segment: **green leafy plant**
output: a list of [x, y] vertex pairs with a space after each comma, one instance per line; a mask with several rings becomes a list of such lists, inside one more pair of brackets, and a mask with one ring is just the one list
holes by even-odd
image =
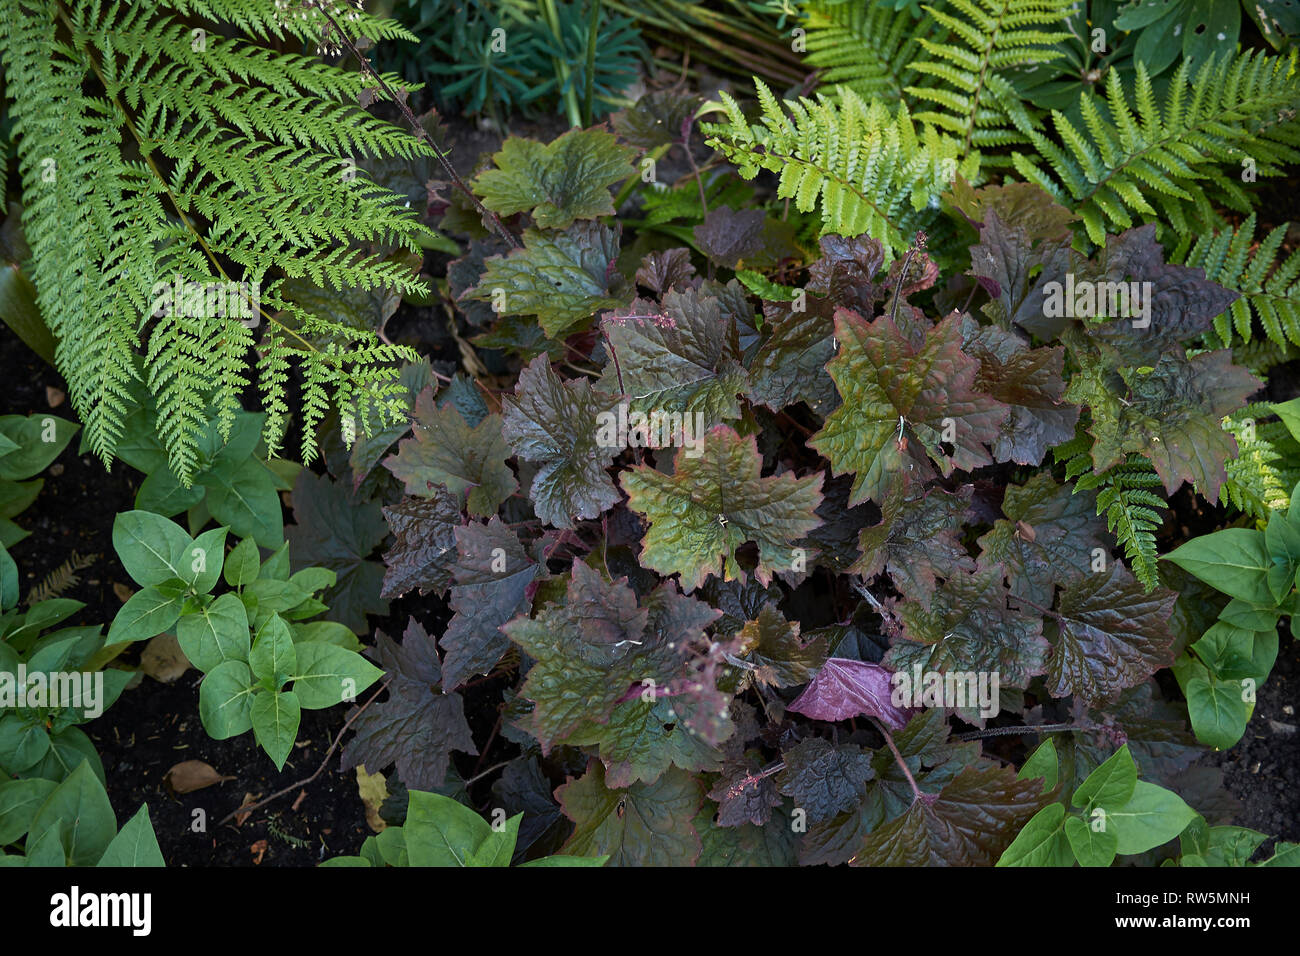
[[[1180, 836], [1180, 854], [1175, 865], [1183, 867], [1300, 866], [1300, 844], [1280, 840], [1274, 846], [1272, 856], [1253, 864], [1249, 862], [1257, 849], [1270, 838], [1266, 834], [1244, 827], [1219, 825], [1213, 827], [1198, 815]], [[1172, 860], [1165, 865], [1174, 865]]]
[[135, 508], [171, 517], [184, 512], [192, 532], [214, 520], [228, 527], [237, 538], [252, 537], [263, 547], [276, 548], [285, 539], [279, 491], [292, 489], [292, 479], [298, 469], [293, 463], [268, 459], [262, 437], [266, 414], [235, 411], [224, 439], [216, 416], [208, 417], [195, 437], [196, 449], [190, 485], [186, 485], [169, 469], [166, 450], [158, 436], [158, 413], [148, 395], [141, 395], [141, 403], [133, 407], [124, 419], [122, 439], [115, 452], [122, 461], [146, 475], [136, 494]]
[[7, 775], [61, 781], [84, 760], [102, 782], [104, 774], [99, 755], [80, 726], [98, 717], [117, 700], [132, 676], [132, 671], [103, 668], [114, 657], [98, 625], [62, 627], [49, 631], [84, 607], [81, 601], [56, 598], [35, 603], [22, 611], [6, 600], [0, 618], [0, 771]]
[[[415, 49], [389, 44], [383, 59], [413, 83], [430, 82], [441, 104], [475, 114], [487, 113], [498, 120], [507, 112], [544, 106], [564, 112], [575, 125], [590, 125], [590, 118], [604, 116], [619, 105], [624, 91], [635, 81], [640, 64], [649, 56], [633, 18], [616, 14], [595, 3], [596, 33], [590, 35], [593, 4], [584, 0], [509, 0], [503, 4], [486, 2], [452, 3], [442, 0], [408, 0], [392, 6], [392, 14], [420, 39]], [[588, 49], [594, 50], [591, 109], [586, 109]]]
[[1092, 241], [1101, 245], [1109, 225], [1127, 228], [1135, 223], [1134, 214], [1164, 221], [1176, 235], [1190, 235], [1221, 222], [1209, 199], [1210, 194], [1228, 206], [1248, 213], [1251, 206], [1237, 175], [1226, 175], [1223, 168], [1254, 175], [1277, 175], [1285, 164], [1300, 160], [1298, 132], [1289, 111], [1299, 88], [1293, 58], [1246, 53], [1237, 58], [1217, 57], [1195, 66], [1185, 61], [1173, 78], [1165, 98], [1158, 101], [1146, 67], [1139, 63], [1131, 89], [1113, 72], [1107, 83], [1106, 109], [1085, 94], [1080, 100], [1082, 125], [1056, 112], [1053, 117], [1060, 145], [1035, 131], [1029, 136], [1043, 163], [1031, 154], [1015, 153], [1013, 161], [1020, 175], [1072, 199]]
[[[1126, 744], [1085, 778], [1069, 796], [1076, 813], [1068, 810], [1063, 803], [1049, 803], [1032, 818], [998, 860], [998, 866], [1073, 866], [1109, 866], [1117, 855], [1137, 855], [1165, 843], [1183, 832], [1197, 815], [1178, 795], [1167, 789], [1139, 779], [1138, 768]], [[1056, 749], [1049, 738], [1037, 749], [1021, 770], [1020, 779], [1044, 778], [1044, 791], [1056, 790], [1059, 770]]]
[[[491, 826], [473, 810], [450, 798], [439, 794], [410, 790], [404, 825], [385, 827], [377, 836], [367, 837], [358, 856], [337, 857], [325, 862], [323, 866], [466, 867], [508, 867], [514, 855], [523, 813], [518, 813]], [[535, 867], [567, 867], [602, 866], [609, 857], [552, 855], [533, 859], [521, 865]]]
[[737, 165], [740, 175], [751, 180], [762, 168], [779, 174], [778, 198], [793, 198], [800, 211], [820, 210], [824, 233], [848, 236], [867, 235], [884, 243], [891, 254], [905, 251], [917, 229], [925, 227], [936, 215], [938, 197], [960, 173], [972, 177], [977, 155], [962, 152], [959, 142], [926, 125], [918, 127], [904, 106], [894, 114], [877, 100], [867, 102], [847, 89], [837, 101], [803, 99], [782, 104], [760, 80], [757, 91], [762, 112], [760, 125], [751, 124], [737, 103], [725, 92], [721, 94], [727, 123], [704, 125], [711, 144]]
[[[192, 538], [170, 520], [150, 512], [134, 511], [119, 514], [114, 523], [114, 546], [127, 572], [143, 587], [121, 608], [108, 634], [110, 643], [137, 642], [174, 629], [183, 653], [205, 676], [200, 688], [199, 708], [205, 729], [216, 739], [224, 739], [253, 730], [258, 743], [281, 769], [292, 749], [303, 709], [322, 709], [356, 697], [382, 675], [356, 652], [356, 637], [344, 625], [309, 620], [327, 609], [312, 594], [335, 583], [333, 571], [311, 567], [290, 575], [287, 543], [263, 562], [253, 539], [246, 538], [224, 555], [225, 527]], [[233, 590], [216, 596], [212, 592], [222, 577]]]
[[931, 123], [957, 137], [963, 156], [973, 148], [1004, 145], [1024, 139], [1034, 121], [1004, 74], [1014, 70], [1049, 62], [1059, 55], [1050, 45], [1069, 36], [1058, 28], [1071, 9], [1071, 0], [948, 0], [943, 9], [931, 7], [926, 11], [945, 32], [933, 39], [922, 36], [919, 42], [929, 56], [916, 59], [909, 67], [937, 81], [933, 86], [910, 86], [907, 92], [938, 107], [916, 115], [918, 121]]
[[[0, 782], [0, 852], [0, 867], [52, 867], [75, 866], [122, 867], [161, 867], [165, 865], [146, 805], [120, 828], [102, 781], [87, 761], [81, 763], [59, 783], [37, 778]], [[3, 851], [6, 846], [23, 852]]]
[[[1297, 601], [1296, 576], [1300, 568], [1300, 509], [1296, 503], [1300, 488], [1297, 484], [1288, 508], [1272, 511], [1260, 522], [1264, 528], [1233, 527], [1200, 536], [1183, 544], [1163, 557], [1231, 598], [1217, 620], [1174, 664], [1174, 672], [1187, 699], [1191, 723], [1200, 741], [1219, 749], [1230, 747], [1240, 739], [1253, 712], [1258, 689], [1269, 676], [1278, 653], [1278, 623], [1289, 616], [1294, 624]], [[1300, 423], [1300, 399], [1273, 407], [1294, 435]]]
[[8, 415], [0, 417], [0, 562], [12, 565], [6, 550], [27, 537], [28, 533], [13, 522], [14, 518], [29, 506], [43, 488], [44, 480], [33, 477], [45, 470], [64, 449], [78, 429], [76, 424], [54, 416], [37, 414], [28, 416]]

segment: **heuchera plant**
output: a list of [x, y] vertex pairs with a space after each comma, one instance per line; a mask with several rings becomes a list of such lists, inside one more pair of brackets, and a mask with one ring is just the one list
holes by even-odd
[[[1221, 422], [1261, 386], [1227, 349], [1187, 351], [1237, 297], [1193, 268], [1166, 262], [1151, 226], [1129, 229], [1095, 249], [1082, 238], [1074, 216], [1036, 185], [954, 186], [945, 196], [948, 241], [934, 253], [921, 233], [899, 254], [871, 238], [823, 234], [806, 258], [795, 228], [760, 211], [710, 207], [702, 181], [688, 246], [624, 250], [609, 189], [631, 176], [637, 150], [596, 129], [569, 132], [549, 146], [510, 139], [472, 184], [484, 204], [524, 236], [515, 250], [483, 238], [448, 269], [452, 294], [491, 344], [525, 363], [514, 388], [497, 397], [452, 384], [423, 387], [414, 404], [413, 434], [383, 461], [405, 492], [384, 514], [393, 533], [382, 593], [445, 595], [452, 618], [439, 638], [413, 620], [400, 643], [381, 635], [376, 655], [391, 676], [386, 698], [361, 714], [343, 763], [395, 771], [412, 791], [458, 786], [450, 755], [478, 753], [464, 715], [463, 687], [507, 678], [500, 732], [522, 750], [495, 790], [506, 806], [542, 814], [535, 845], [624, 864], [989, 864], [1023, 859], [1025, 843], [1049, 843], [1050, 862], [1100, 863], [1153, 849], [1183, 832], [1204, 797], [1180, 775], [1200, 753], [1180, 705], [1165, 701], [1152, 677], [1201, 636], [1161, 579], [1153, 539], [1131, 523], [1136, 503], [1109, 476], [1146, 467], [1167, 494], [1185, 485], [1216, 501], [1237, 445]], [[1052, 734], [1050, 788], [984, 754], [983, 736]], [[1118, 760], [1129, 784], [1089, 796]], [[1120, 822], [1099, 837], [1089, 827], [1098, 808]], [[1160, 825], [1129, 824], [1137, 804]], [[634, 144], [646, 118], [619, 126]], [[1083, 814], [1067, 823], [1062, 798]], [[952, 716], [978, 729], [954, 734]]]

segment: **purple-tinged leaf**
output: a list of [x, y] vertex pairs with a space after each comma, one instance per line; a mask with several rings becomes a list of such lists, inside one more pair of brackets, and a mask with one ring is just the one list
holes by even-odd
[[839, 658], [830, 658], [795, 701], [787, 706], [787, 710], [803, 714], [813, 719], [835, 722], [859, 716], [875, 717], [892, 729], [902, 729], [907, 723], [908, 711], [895, 707], [892, 701], [891, 672], [878, 664]]
[[688, 249], [680, 247], [661, 251], [654, 251], [647, 254], [635, 274], [637, 284], [650, 289], [659, 295], [688, 286], [696, 271], [690, 260], [690, 253]]
[[829, 459], [834, 475], [853, 471], [856, 476], [850, 506], [869, 498], [881, 503], [900, 483], [924, 480], [930, 471], [926, 454], [947, 474], [955, 468], [970, 470], [993, 463], [985, 444], [996, 440], [1010, 409], [975, 388], [980, 364], [962, 351], [959, 316], [953, 314], [928, 331], [919, 345], [913, 344], [887, 314], [870, 323], [851, 311], [840, 309], [836, 314], [836, 333], [840, 343], [839, 353], [827, 366], [844, 401], [807, 444]]
[[992, 866], [1030, 818], [1047, 800], [1037, 779], [1018, 781], [1014, 770], [987, 764], [967, 767], [935, 797], [931, 795], [915, 800], [904, 815], [873, 830], [850, 865], [862, 866]]
[[386, 671], [389, 681], [387, 699], [370, 705], [352, 724], [355, 735], [342, 754], [343, 770], [363, 764], [373, 773], [393, 764], [403, 783], [409, 788], [430, 791], [443, 786], [453, 749], [473, 756], [478, 753], [464, 715], [464, 703], [460, 695], [442, 693], [442, 673], [434, 639], [412, 618], [400, 645], [380, 631], [372, 655]]
[[393, 547], [383, 555], [388, 568], [384, 574], [381, 598], [398, 597], [417, 588], [423, 593], [441, 593], [448, 586], [456, 556], [455, 530], [462, 524], [459, 499], [442, 485], [432, 487], [432, 498], [405, 498], [396, 505], [381, 509], [396, 539]]
[[455, 582], [451, 590], [450, 604], [455, 613], [440, 643], [445, 655], [443, 667], [446, 687], [455, 688], [472, 675], [488, 673], [509, 647], [509, 640], [499, 628], [528, 608], [527, 592], [540, 568], [527, 557], [515, 533], [494, 516], [486, 526], [475, 523], [455, 528], [457, 560], [453, 570]]
[[976, 565], [959, 538], [963, 522], [968, 516], [973, 488], [966, 484], [953, 494], [938, 488], [900, 487], [890, 493], [882, 506], [882, 518], [879, 524], [862, 530], [859, 539], [861, 557], [851, 570], [869, 579], [886, 570], [900, 593], [909, 598], [925, 601], [933, 594], [937, 580], [971, 572]]
[[516, 491], [518, 486], [512, 471], [505, 463], [512, 453], [502, 435], [502, 418], [492, 413], [471, 428], [454, 404], [435, 405], [432, 388], [428, 387], [417, 397], [412, 428], [414, 437], [400, 442], [397, 454], [384, 460], [384, 465], [404, 486], [408, 495], [427, 496], [435, 486], [443, 486], [457, 496], [467, 493], [467, 508], [471, 514], [481, 517], [494, 515], [504, 500]]
[[575, 825], [574, 832], [561, 850], [565, 854], [587, 856], [609, 855], [609, 866], [693, 866], [701, 853], [701, 841], [693, 822], [703, 800], [702, 787], [692, 776], [681, 770], [671, 769], [651, 784], [638, 783], [626, 789], [612, 789], [607, 786], [603, 768], [598, 761], [592, 761], [584, 775], [559, 787], [556, 793], [564, 813]]
[[631, 509], [647, 517], [650, 523], [640, 559], [645, 566], [665, 575], [680, 574], [683, 590], [699, 588], [711, 574], [730, 579], [743, 574], [734, 552], [749, 540], [758, 544], [759, 561], [754, 573], [766, 585], [774, 573], [797, 571], [798, 558], [809, 559], [809, 554], [795, 555], [796, 543], [821, 522], [814, 512], [821, 499], [822, 473], [801, 478], [788, 474], [760, 478], [761, 461], [754, 436], [742, 437], [725, 425], [709, 431], [698, 456], [692, 458], [684, 447], [675, 458], [673, 475], [666, 475], [644, 464], [624, 471], [620, 477]]
[[619, 399], [593, 388], [587, 378], [566, 382], [554, 373], [545, 357], [538, 356], [520, 374], [515, 396], [503, 398], [504, 436], [519, 456], [540, 465], [529, 490], [538, 518], [559, 528], [571, 528], [575, 519], [596, 518], [620, 499], [606, 470], [621, 449], [600, 445], [601, 413], [616, 414]]
[[1173, 637], [1168, 625], [1177, 594], [1159, 587], [1149, 594], [1119, 562], [1113, 562], [1108, 573], [1086, 575], [1063, 591], [1060, 604], [1060, 631], [1048, 660], [1047, 688], [1053, 696], [1062, 697], [1073, 694], [1096, 706], [1114, 697], [1122, 690], [1144, 683], [1152, 673], [1173, 663], [1171, 648]]
[[809, 821], [822, 823], [840, 812], [855, 809], [865, 798], [867, 783], [875, 777], [871, 752], [851, 744], [835, 745], [822, 738], [810, 738], [783, 752], [785, 768], [777, 777], [777, 785], [780, 792], [792, 798], [796, 807], [805, 810]]

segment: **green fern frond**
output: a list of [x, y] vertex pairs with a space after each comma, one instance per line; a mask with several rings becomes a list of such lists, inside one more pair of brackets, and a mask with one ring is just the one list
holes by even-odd
[[1168, 510], [1168, 503], [1151, 489], [1162, 487], [1161, 480], [1148, 460], [1139, 455], [1130, 454], [1125, 462], [1099, 474], [1093, 471], [1091, 455], [1092, 437], [1080, 428], [1075, 437], [1052, 450], [1055, 460], [1066, 464], [1066, 478], [1074, 481], [1074, 490], [1097, 490], [1097, 515], [1105, 513], [1108, 530], [1116, 536], [1134, 574], [1148, 592], [1158, 584], [1158, 551], [1154, 533], [1163, 521], [1160, 511]]
[[[94, 0], [0, 0], [0, 44], [23, 182], [25, 231], [31, 243], [39, 306], [58, 343], [56, 356], [91, 449], [108, 464], [122, 435], [133, 380], [142, 379], [157, 399], [159, 428], [173, 472], [188, 484], [196, 468], [196, 438], [211, 400], [226, 436], [249, 379], [254, 325], [263, 329], [257, 373], [268, 414], [265, 439], [275, 449], [287, 425], [289, 406], [284, 393], [290, 365], [314, 369], [308, 387], [347, 395], [371, 416], [362, 423], [366, 430], [403, 417], [404, 409], [371, 365], [393, 358], [393, 348], [374, 349], [374, 336], [350, 337], [350, 351], [330, 356], [267, 310], [244, 321], [226, 312], [158, 304], [158, 290], [179, 283], [251, 283], [269, 304], [282, 277], [304, 277], [330, 289], [390, 287], [405, 293], [422, 289], [411, 272], [383, 259], [387, 247], [415, 250], [426, 230], [398, 196], [353, 170], [360, 157], [415, 158], [429, 150], [420, 140], [358, 107], [367, 76], [257, 44], [290, 38], [314, 45], [323, 33], [318, 9], [286, 17], [265, 0], [141, 0], [129, 3]], [[399, 28], [338, 5], [338, 14], [353, 35], [378, 39], [408, 35]], [[313, 316], [299, 324], [340, 335], [335, 323]], [[303, 448], [309, 458], [316, 439], [309, 428]], [[317, 419], [314, 391], [303, 418]], [[217, 24], [205, 32], [183, 16]]]
[[1253, 403], [1233, 413], [1223, 426], [1235, 437], [1238, 447], [1238, 455], [1226, 463], [1227, 478], [1223, 486], [1227, 499], [1240, 510], [1257, 518], [1266, 519], [1272, 511], [1288, 508], [1292, 483], [1287, 483], [1283, 471], [1281, 454], [1262, 432], [1257, 419], [1273, 415], [1266, 403]]
[[1239, 228], [1200, 235], [1182, 261], [1186, 265], [1203, 269], [1207, 278], [1241, 295], [1228, 309], [1214, 320], [1214, 330], [1225, 346], [1233, 344], [1234, 334], [1243, 343], [1250, 343], [1255, 335], [1255, 318], [1269, 341], [1283, 347], [1300, 344], [1300, 250], [1295, 250], [1282, 261], [1277, 257], [1290, 223], [1281, 223], [1256, 244], [1256, 216], [1253, 212]]
[[752, 180], [762, 168], [779, 174], [778, 198], [792, 198], [802, 213], [820, 209], [824, 232], [853, 237], [864, 233], [882, 242], [894, 255], [907, 249], [916, 231], [936, 217], [940, 196], [959, 174], [971, 179], [977, 174], [978, 153], [962, 155], [958, 142], [926, 124], [918, 128], [903, 103], [893, 112], [877, 99], [868, 104], [850, 89], [841, 88], [835, 101], [821, 93], [816, 101], [804, 97], [780, 104], [766, 85], [755, 78], [761, 111], [761, 125], [751, 125], [736, 102], [725, 92], [719, 93], [729, 122], [705, 126], [710, 144], [738, 166], [740, 176]]
[[1156, 221], [1177, 235], [1204, 231], [1221, 223], [1214, 200], [1245, 213], [1250, 211], [1249, 197], [1242, 188], [1241, 173], [1250, 168], [1259, 176], [1281, 175], [1284, 165], [1300, 161], [1300, 131], [1295, 108], [1300, 99], [1300, 79], [1295, 52], [1282, 58], [1249, 51], [1233, 58], [1209, 59], [1192, 74], [1189, 62], [1182, 63], [1160, 103], [1144, 66], [1139, 62], [1132, 90], [1126, 90], [1119, 71], [1110, 72], [1105, 101], [1085, 92], [1079, 99], [1082, 129], [1058, 110], [1052, 114], [1060, 145], [1038, 130], [1028, 135], [1047, 168], [1027, 154], [1013, 153], [1012, 163], [1023, 177], [1068, 200], [1081, 217], [1092, 242], [1104, 245], [1106, 232], [1131, 228], [1139, 218]]
[[907, 93], [937, 105], [938, 109], [917, 114], [917, 120], [931, 123], [959, 138], [964, 153], [972, 149], [1026, 142], [1036, 122], [1004, 74], [1013, 69], [1047, 63], [1062, 55], [1052, 46], [1071, 35], [1051, 28], [1067, 19], [1074, 0], [948, 0], [947, 9], [925, 8], [930, 16], [948, 32], [943, 37], [921, 37], [919, 41], [931, 58], [912, 63], [914, 69], [930, 78], [929, 84], [908, 86]]
[[841, 86], [852, 90], [864, 100], [876, 97], [892, 105], [902, 100], [904, 90], [918, 80], [918, 73], [913, 64], [919, 53], [919, 38], [933, 27], [933, 20], [927, 16], [918, 22], [906, 9], [896, 10], [885, 4], [863, 3], [829, 3], [824, 0], [804, 4], [806, 36], [806, 65], [823, 71], [820, 77], [821, 84], [827, 87]]
[[[1300, 348], [1291, 344], [1281, 345], [1263, 337], [1246, 343], [1239, 342], [1232, 347], [1234, 362], [1244, 367], [1257, 377], [1264, 378], [1272, 368], [1290, 361], [1300, 358]], [[1219, 342], [1210, 344], [1219, 348], [1226, 347], [1226, 343]], [[1206, 333], [1208, 338], [1214, 333]]]

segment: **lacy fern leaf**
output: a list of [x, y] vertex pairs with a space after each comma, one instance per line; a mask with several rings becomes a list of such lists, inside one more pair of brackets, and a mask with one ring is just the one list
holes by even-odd
[[[107, 465], [122, 434], [132, 380], [143, 380], [158, 401], [160, 432], [173, 471], [187, 484], [194, 474], [206, 405], [213, 402], [226, 435], [248, 380], [254, 329], [265, 323], [257, 381], [268, 415], [265, 438], [276, 450], [287, 426], [289, 367], [295, 364], [305, 372], [304, 424], [312, 426], [329, 400], [340, 407], [344, 420], [369, 428], [402, 415], [404, 402], [392, 362], [409, 354], [313, 315], [295, 314], [291, 322], [265, 309], [244, 317], [166, 291], [246, 283], [271, 308], [287, 308], [277, 291], [285, 277], [305, 277], [331, 290], [385, 287], [407, 292], [421, 288], [409, 269], [383, 260], [382, 247], [416, 249], [425, 229], [394, 193], [353, 171], [359, 157], [414, 157], [428, 149], [414, 137], [357, 106], [367, 77], [260, 44], [287, 36], [311, 44], [321, 40], [321, 15], [285, 16], [273, 4], [248, 0], [143, 0], [133, 3], [54, 0], [3, 0], [0, 41], [23, 183], [25, 232], [31, 243], [39, 305], [58, 343], [56, 359], [83, 422], [87, 444]], [[358, 37], [401, 36], [396, 27], [359, 14], [345, 21]], [[194, 29], [184, 17], [194, 15], [235, 29]], [[348, 337], [348, 348], [321, 348], [318, 337]], [[304, 432], [304, 458], [315, 452], [311, 427]]]
[[1160, 102], [1145, 68], [1139, 62], [1132, 90], [1127, 90], [1118, 70], [1110, 73], [1105, 101], [1085, 92], [1079, 99], [1082, 127], [1057, 110], [1052, 115], [1060, 145], [1037, 129], [1028, 136], [1048, 168], [1038, 165], [1039, 158], [1016, 152], [1011, 162], [1024, 178], [1071, 200], [1094, 243], [1104, 244], [1108, 227], [1131, 228], [1138, 217], [1157, 222], [1179, 235], [1207, 230], [1221, 224], [1210, 197], [1244, 213], [1252, 207], [1238, 175], [1246, 168], [1260, 176], [1279, 175], [1286, 164], [1300, 161], [1300, 130], [1294, 105], [1300, 100], [1300, 76], [1295, 53], [1283, 58], [1247, 52], [1234, 58], [1211, 59], [1195, 70], [1184, 60]]
[[737, 165], [741, 176], [752, 180], [762, 168], [779, 174], [778, 198], [793, 198], [799, 211], [809, 212], [820, 207], [824, 233], [852, 237], [867, 233], [897, 254], [907, 248], [916, 231], [930, 222], [938, 208], [938, 198], [958, 175], [973, 177], [978, 154], [969, 154], [963, 162], [959, 144], [929, 125], [917, 126], [903, 103], [893, 113], [877, 98], [868, 103], [850, 89], [841, 88], [836, 101], [820, 93], [816, 102], [804, 97], [781, 104], [762, 81], [755, 79], [762, 114], [760, 125], [751, 125], [734, 99], [724, 92], [720, 94], [728, 122], [706, 126], [710, 144]]

